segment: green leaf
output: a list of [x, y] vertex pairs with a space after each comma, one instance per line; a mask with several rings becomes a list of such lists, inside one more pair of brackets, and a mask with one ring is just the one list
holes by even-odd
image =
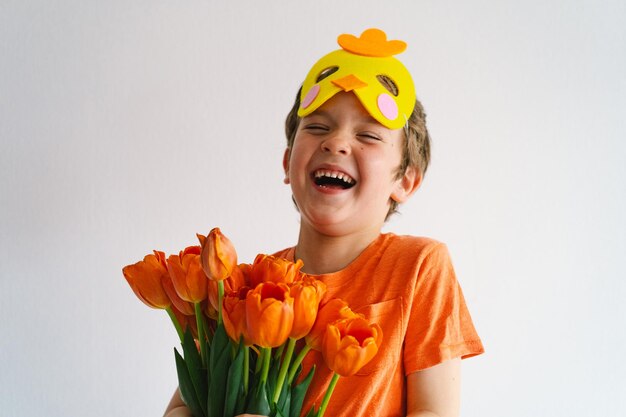
[[[207, 366], [207, 369], [204, 369], [204, 374], [206, 377], [207, 384], [207, 388], [205, 391], [207, 397], [208, 395], [208, 387], [210, 387], [211, 382], [211, 378], [210, 371]], [[205, 341], [205, 350], [206, 352], [210, 352], [210, 343], [207, 341]], [[208, 414], [208, 406], [207, 408], [207, 416]]]
[[206, 369], [202, 368], [202, 361], [191, 332], [189, 328], [187, 328], [182, 345], [184, 353], [184, 358], [189, 374], [192, 383], [195, 391], [198, 402], [202, 409], [203, 415], [207, 415], [207, 397], [208, 391], [207, 386], [208, 382]]
[[278, 376], [280, 369], [280, 360], [274, 359], [274, 357], [270, 363], [270, 367], [268, 375], [267, 385], [268, 391], [268, 396], [270, 399], [273, 398], [273, 394], [276, 388]]
[[236, 406], [236, 415], [240, 414], [244, 411], [246, 402], [247, 404], [246, 397], [247, 397], [250, 384], [249, 383], [251, 378], [250, 373], [250, 363], [251, 349], [244, 344], [243, 337], [240, 337], [240, 347], [243, 351], [243, 362], [242, 377], [243, 381], [241, 387], [238, 399]]
[[266, 416], [270, 416], [271, 410], [269, 403], [266, 384], [259, 383], [259, 385], [253, 390], [253, 394], [250, 402], [246, 408], [246, 412], [250, 414], [257, 414]]
[[[315, 366], [313, 366], [309, 372], [304, 380], [299, 384], [293, 387], [291, 394], [291, 402], [290, 417], [299, 417], [302, 408], [303, 402], [310, 384], [315, 372]], [[307, 416], [308, 417], [310, 416], [313, 409], [311, 409]]]
[[276, 405], [276, 410], [281, 413], [282, 416], [288, 417], [290, 416], [291, 396], [292, 396], [290, 383], [285, 383], [282, 388], [278, 401]]
[[210, 383], [208, 391], [208, 417], [222, 417], [224, 413], [224, 409], [226, 390], [226, 384], [228, 376], [228, 371], [231, 363], [230, 340], [227, 335], [221, 322], [217, 328], [212, 341], [209, 358], [209, 363]]
[[225, 350], [226, 352], [230, 347], [230, 340], [227, 335], [224, 328], [223, 324], [219, 324], [216, 330], [211, 343], [211, 348], [209, 358], [209, 369], [211, 373], [218, 365]]
[[189, 408], [194, 416], [204, 416], [202, 409], [198, 401], [193, 384], [191, 380], [187, 366], [184, 359], [181, 356], [175, 348], [175, 358], [179, 384], [179, 390], [183, 401]]
[[245, 407], [247, 403], [247, 398], [244, 392], [244, 390], [243, 385], [241, 385], [239, 390], [239, 394], [237, 398], [237, 401], [235, 406], [234, 415], [237, 416], [244, 413], [245, 411]]
[[236, 408], [238, 398], [241, 396], [243, 376], [244, 355], [245, 353], [243, 342], [240, 342], [237, 352], [228, 372], [228, 377], [226, 385], [226, 389], [224, 409], [223, 415], [227, 417], [233, 416]]

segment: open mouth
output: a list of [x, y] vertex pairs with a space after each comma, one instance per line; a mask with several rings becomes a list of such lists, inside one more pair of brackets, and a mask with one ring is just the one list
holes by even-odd
[[317, 186], [329, 188], [340, 189], [348, 189], [353, 187], [356, 183], [354, 179], [347, 174], [337, 171], [322, 170], [318, 170], [314, 172], [313, 177], [314, 182]]

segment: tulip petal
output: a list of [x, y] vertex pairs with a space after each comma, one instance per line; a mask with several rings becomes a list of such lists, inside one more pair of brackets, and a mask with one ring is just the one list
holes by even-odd
[[382, 332], [380, 328], [377, 324], [370, 324], [362, 317], [354, 317], [340, 320], [328, 325], [324, 338], [322, 348], [322, 353], [327, 366], [336, 373], [342, 376], [350, 376], [355, 374], [365, 365], [372, 360], [378, 351], [379, 347], [382, 342]]
[[163, 287], [162, 282], [163, 277], [167, 277], [168, 272], [159, 257], [162, 252], [155, 252], [155, 255], [150, 254], [145, 256], [143, 260], [131, 265], [124, 267], [122, 271], [125, 278], [133, 291], [140, 300], [150, 307], [160, 309], [166, 309], [172, 304]]
[[233, 269], [237, 264], [237, 255], [234, 247], [231, 241], [225, 236], [221, 232], [219, 228], [213, 228], [202, 243], [201, 258], [202, 267], [207, 277], [213, 280], [221, 281], [230, 276]]
[[259, 285], [253, 290], [248, 293], [246, 300], [246, 310], [247, 326], [250, 338], [253, 343], [262, 347], [277, 347], [284, 343], [288, 337], [293, 325], [293, 299], [289, 294], [289, 290], [287, 286], [283, 284], [275, 284], [271, 282], [267, 282]]
[[167, 267], [172, 279], [173, 284], [176, 291], [180, 298], [188, 302], [197, 303], [204, 301], [208, 297], [207, 289], [208, 281], [201, 267], [199, 254], [200, 250], [199, 245], [187, 248], [178, 255], [171, 255], [167, 260]]

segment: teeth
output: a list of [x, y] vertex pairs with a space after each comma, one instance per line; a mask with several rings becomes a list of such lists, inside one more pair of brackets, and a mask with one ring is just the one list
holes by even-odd
[[340, 172], [334, 171], [323, 170], [319, 170], [315, 172], [315, 178], [327, 177], [334, 178], [341, 180], [347, 183], [348, 184], [352, 184], [354, 183], [354, 179], [353, 179], [349, 176], [346, 174]]

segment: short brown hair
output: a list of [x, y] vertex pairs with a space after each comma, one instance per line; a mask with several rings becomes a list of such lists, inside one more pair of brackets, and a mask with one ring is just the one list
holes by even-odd
[[[395, 175], [395, 179], [400, 179], [405, 173], [408, 167], [412, 167], [416, 168], [423, 178], [430, 162], [430, 137], [426, 125], [426, 115], [423, 107], [420, 101], [416, 99], [415, 106], [404, 128], [405, 135], [401, 163]], [[288, 149], [291, 150], [294, 142], [297, 129], [301, 119], [298, 117], [297, 113], [300, 106], [300, 99], [301, 91], [298, 91], [293, 105], [286, 118], [285, 125], [285, 131]], [[398, 203], [392, 199], [390, 202], [390, 208], [386, 217], [386, 221], [393, 213], [397, 212]]]

